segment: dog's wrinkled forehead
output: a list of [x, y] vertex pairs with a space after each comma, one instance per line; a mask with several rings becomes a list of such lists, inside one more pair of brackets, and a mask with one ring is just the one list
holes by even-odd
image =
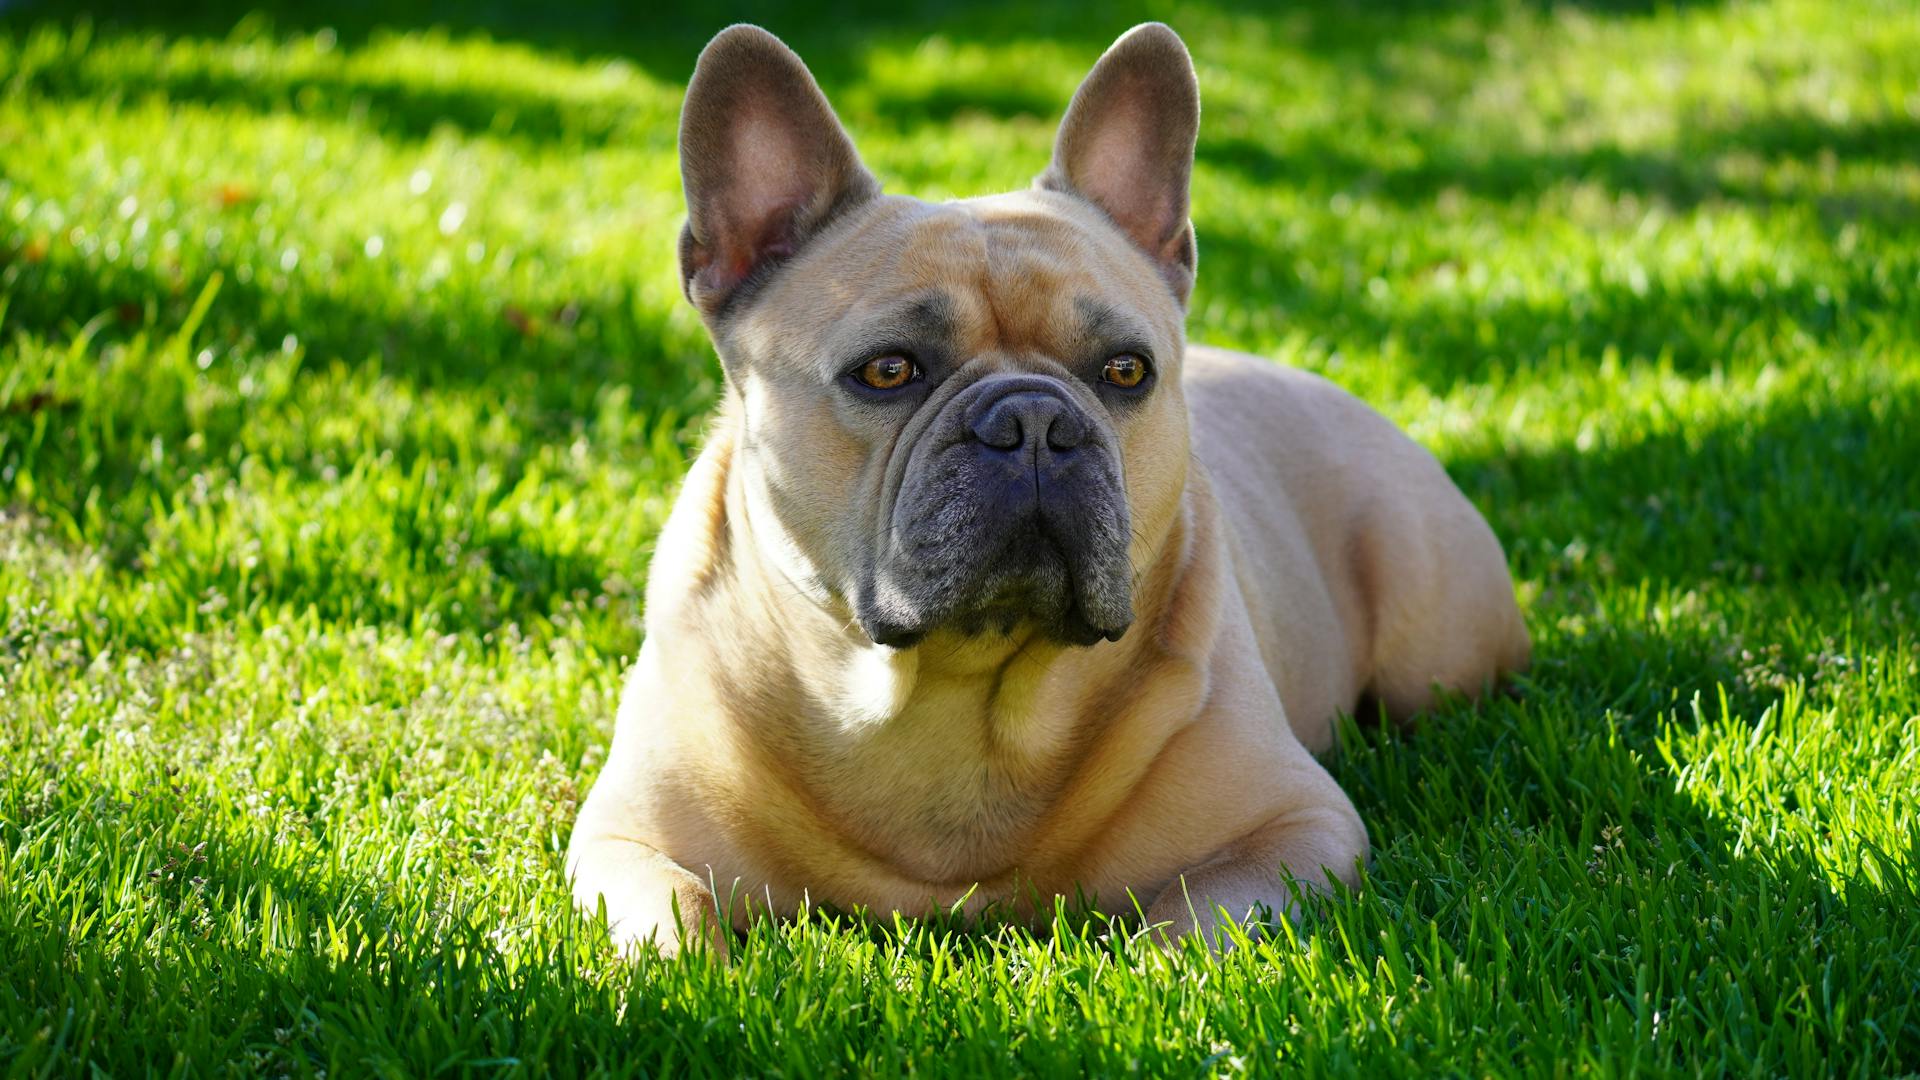
[[844, 222], [799, 257], [791, 272], [769, 282], [764, 294], [738, 312], [726, 335], [743, 360], [834, 367], [859, 356], [936, 340], [958, 360], [992, 354], [1016, 359], [1073, 355], [1095, 339], [1144, 351], [1171, 350], [1180, 341], [1181, 307], [1153, 267], [1080, 200], [1044, 191], [1025, 191], [945, 204], [885, 196]]

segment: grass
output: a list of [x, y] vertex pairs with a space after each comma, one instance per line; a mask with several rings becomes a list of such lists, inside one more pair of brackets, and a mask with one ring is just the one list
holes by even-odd
[[1098, 49], [1138, 16], [1172, 20], [1199, 57], [1206, 112], [1194, 193], [1202, 256], [1191, 334], [1323, 372], [1369, 399], [1435, 451], [1505, 540], [1538, 651], [1522, 700], [1439, 710], [1413, 735], [1356, 728], [1329, 762], [1370, 823], [1376, 855], [1363, 889], [1316, 906], [1296, 935], [1217, 956], [1157, 954], [1129, 930], [1063, 912], [1052, 933], [814, 917], [755, 931], [732, 965], [617, 961], [569, 907], [559, 868], [570, 819], [604, 752], [621, 668], [638, 647], [646, 556], [717, 391], [717, 365], [677, 288], [670, 253], [681, 214], [672, 141], [680, 87], [718, 16], [619, 4], [568, 11], [387, 1], [310, 14], [172, 2], [98, 18], [43, 2], [0, 9], [0, 1073], [562, 1073], [1311, 1073], [1884, 1075], [1920, 1069], [1920, 11], [1903, 2], [1305, 4], [1274, 13], [1224, 0], [1123, 10], [918, 0], [746, 10], [802, 49], [889, 187], [936, 198], [1023, 185], [1043, 164], [1054, 118]]

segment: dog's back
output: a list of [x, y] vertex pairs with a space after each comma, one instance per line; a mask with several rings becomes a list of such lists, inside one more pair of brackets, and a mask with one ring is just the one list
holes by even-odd
[[1333, 714], [1374, 698], [1401, 721], [1431, 703], [1435, 686], [1476, 693], [1501, 672], [1524, 669], [1531, 645], [1514, 600], [1503, 551], [1492, 531], [1431, 454], [1362, 401], [1319, 376], [1234, 352], [1196, 345], [1188, 347], [1185, 381], [1195, 457], [1206, 470], [1233, 534], [1234, 568], [1265, 659], [1298, 738], [1316, 752], [1331, 744]]

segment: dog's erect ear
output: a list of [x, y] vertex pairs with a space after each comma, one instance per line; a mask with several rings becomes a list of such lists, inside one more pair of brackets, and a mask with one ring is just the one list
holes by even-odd
[[679, 247], [683, 286], [690, 300], [708, 317], [716, 316], [745, 283], [795, 252], [832, 217], [879, 194], [879, 184], [865, 168], [825, 97], [799, 57], [770, 32], [741, 23], [723, 30], [703, 49], [686, 93], [680, 128], [681, 170], [689, 217]]
[[1188, 52], [1176, 32], [1161, 23], [1145, 23], [1125, 33], [1107, 50], [1075, 93], [1057, 134], [1052, 162], [1036, 182], [1038, 187], [1077, 195], [1092, 202], [1155, 261], [1183, 304], [1188, 298], [1194, 279], [1196, 251], [1189, 215], [1189, 187], [1199, 122], [1198, 84]]

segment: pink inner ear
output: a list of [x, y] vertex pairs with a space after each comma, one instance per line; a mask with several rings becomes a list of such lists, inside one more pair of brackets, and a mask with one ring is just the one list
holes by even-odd
[[1152, 135], [1138, 105], [1130, 98], [1111, 107], [1089, 140], [1078, 170], [1077, 184], [1083, 194], [1100, 205], [1139, 246], [1163, 259], [1176, 223], [1173, 194], [1166, 189], [1170, 180], [1149, 156]]
[[805, 175], [806, 155], [791, 129], [774, 118], [766, 108], [748, 105], [733, 127], [730, 174], [720, 196], [714, 240], [717, 258], [706, 272], [708, 286], [724, 291], [735, 286], [767, 259], [788, 257], [794, 251], [792, 229], [795, 215], [807, 206], [819, 179]]

